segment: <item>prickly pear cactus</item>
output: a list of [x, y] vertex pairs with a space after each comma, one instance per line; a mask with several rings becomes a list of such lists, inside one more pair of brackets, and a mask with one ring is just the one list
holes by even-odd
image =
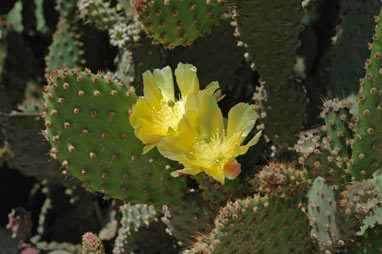
[[369, 177], [378, 169], [382, 167], [382, 160], [380, 155], [382, 151], [382, 93], [382, 80], [381, 76], [382, 58], [382, 46], [381, 42], [382, 36], [382, 13], [375, 17], [376, 24], [376, 32], [373, 36], [373, 44], [370, 45], [371, 52], [370, 57], [365, 63], [366, 71], [364, 79], [360, 79], [360, 92], [358, 97], [359, 111], [357, 119], [355, 138], [354, 140], [352, 157], [353, 163], [351, 168], [351, 172], [354, 177]]
[[139, 16], [139, 20], [144, 24], [148, 37], [152, 37], [154, 43], [160, 43], [164, 45], [168, 48], [172, 48], [179, 45], [189, 45], [196, 39], [203, 36], [208, 33], [210, 33], [213, 25], [218, 24], [220, 16], [224, 13], [226, 4], [227, 1], [215, 0], [210, 1], [198, 0], [173, 1], [149, 0], [133, 0], [132, 2], [135, 9]]
[[128, 88], [122, 83], [118, 84], [109, 77], [105, 79], [100, 75], [94, 75], [87, 69], [83, 72], [76, 69], [65, 69], [59, 71], [55, 70], [48, 79], [48, 85], [45, 89], [45, 99], [44, 110], [46, 130], [44, 132], [52, 147], [50, 151], [51, 157], [57, 158], [66, 169], [63, 173], [70, 173], [82, 181], [85, 187], [101, 192], [108, 196], [135, 203], [151, 203], [159, 205], [180, 201], [185, 190], [185, 183], [170, 176], [170, 169], [177, 166], [160, 156], [155, 150], [142, 156], [143, 144], [134, 136], [134, 132], [129, 123], [129, 114], [137, 98], [132, 87]]
[[272, 0], [268, 1], [254, 0], [250, 1], [246, 0], [238, 0], [236, 5], [237, 9], [236, 17], [237, 35], [240, 36], [241, 43], [245, 46], [261, 77], [269, 86], [282, 86], [292, 76], [294, 63], [296, 55], [296, 49], [300, 44], [298, 40], [298, 36], [303, 27], [300, 23], [303, 12], [302, 8], [301, 1], [297, 0], [283, 1]]

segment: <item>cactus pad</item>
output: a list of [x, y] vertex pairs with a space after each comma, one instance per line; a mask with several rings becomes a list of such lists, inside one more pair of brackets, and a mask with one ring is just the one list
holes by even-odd
[[167, 0], [133, 0], [133, 4], [139, 16], [147, 31], [149, 37], [153, 37], [155, 43], [160, 43], [167, 47], [172, 48], [179, 45], [186, 45], [190, 44], [199, 37], [207, 33], [211, 32], [211, 27], [216, 23], [218, 23], [220, 17], [225, 11], [225, 1], [211, 0], [212, 1], [198, 0], [187, 0], [183, 1]]
[[75, 69], [68, 70], [65, 68], [59, 71], [55, 70], [48, 79], [49, 85], [45, 87], [45, 124], [47, 128], [44, 132], [52, 147], [50, 152], [52, 157], [58, 159], [66, 170], [82, 181], [84, 185], [112, 197], [135, 203], [151, 203], [159, 205], [180, 201], [185, 188], [185, 183], [179, 179], [171, 178], [169, 170], [175, 164], [165, 159], [155, 150], [141, 156], [143, 144], [135, 137], [133, 128], [129, 125], [129, 114], [137, 98], [134, 92], [122, 83], [118, 84], [112, 80], [111, 76], [105, 79], [101, 75], [93, 75], [87, 68], [83, 73]]

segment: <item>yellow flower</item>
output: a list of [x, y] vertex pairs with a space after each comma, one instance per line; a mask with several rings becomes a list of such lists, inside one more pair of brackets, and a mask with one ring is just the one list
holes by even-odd
[[216, 100], [204, 91], [200, 91], [195, 94], [190, 94], [185, 105], [185, 113], [178, 125], [178, 133], [164, 137], [158, 145], [158, 149], [162, 155], [168, 158], [183, 163], [184, 169], [172, 172], [172, 176], [178, 176], [184, 174], [197, 174], [203, 171], [224, 185], [225, 178], [232, 179], [236, 178], [239, 174], [241, 170], [241, 165], [236, 161], [236, 157], [246, 153], [250, 146], [256, 145], [262, 132], [258, 132], [246, 145], [241, 145], [254, 126], [258, 116], [253, 107], [244, 103], [240, 103], [235, 106], [229, 111], [227, 125], [226, 127], [221, 111], [218, 106]]
[[[189, 64], [179, 63], [175, 71], [176, 80], [182, 97], [178, 101], [174, 95], [174, 84], [172, 70], [168, 66], [160, 70], [156, 69], [153, 73], [147, 71], [143, 73], [144, 89], [144, 97], [138, 98], [137, 103], [133, 106], [130, 118], [130, 123], [135, 130], [135, 134], [145, 145], [143, 153], [146, 153], [156, 146], [163, 137], [178, 130], [178, 124], [185, 112], [184, 107], [189, 95], [193, 94], [199, 91], [199, 82], [196, 73], [196, 68]], [[215, 95], [217, 100], [221, 98], [220, 93], [214, 93], [219, 87], [218, 82], [212, 82], [204, 89], [210, 96]]]

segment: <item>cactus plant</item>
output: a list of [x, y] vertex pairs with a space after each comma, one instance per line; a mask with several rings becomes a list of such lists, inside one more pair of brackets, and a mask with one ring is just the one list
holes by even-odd
[[[382, 89], [381, 85], [382, 23], [381, 1], [361, 0], [348, 1], [252, 0], [17, 0], [8, 0], [0, 8], [0, 173], [2, 181], [0, 188], [0, 223], [13, 208], [8, 226], [19, 239], [10, 240], [10, 232], [0, 229], [0, 253], [106, 253], [181, 253], [185, 254], [268, 253], [381, 253], [382, 197], [381, 173], [382, 157]], [[21, 205], [32, 212], [27, 214], [16, 207]], [[99, 240], [93, 233], [101, 229]], [[370, 50], [370, 58], [363, 62]]]

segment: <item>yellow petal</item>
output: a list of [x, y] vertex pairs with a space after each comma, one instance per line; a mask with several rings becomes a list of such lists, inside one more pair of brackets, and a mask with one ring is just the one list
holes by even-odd
[[153, 112], [152, 110], [145, 99], [141, 97], [139, 97], [137, 101], [132, 108], [132, 113], [129, 117], [130, 124], [135, 128], [137, 124], [138, 119], [141, 118], [151, 119], [153, 116]]
[[240, 103], [231, 108], [228, 115], [227, 133], [226, 138], [229, 139], [235, 136], [240, 133], [240, 138], [245, 139], [245, 138], [253, 128], [258, 116], [256, 112], [253, 107], [245, 103]]
[[253, 146], [253, 145], [257, 144], [257, 143], [259, 140], [261, 136], [262, 132], [263, 131], [259, 131], [246, 145], [240, 147], [239, 155], [243, 155], [244, 154], [248, 151], [249, 147]]
[[185, 174], [194, 175], [195, 175], [203, 171], [202, 169], [198, 168], [184, 168], [184, 169], [171, 172], [171, 176], [176, 177], [178, 177]]
[[195, 93], [200, 90], [199, 89], [199, 83], [198, 78], [196, 73], [197, 71], [196, 67], [190, 64], [187, 64], [179, 63], [176, 69], [175, 70], [175, 74], [178, 86], [180, 90], [183, 99], [185, 100], [190, 94]]
[[168, 66], [165, 67], [161, 69], [155, 69], [153, 75], [157, 86], [160, 90], [163, 96], [166, 101], [173, 100], [174, 100], [174, 84], [172, 71], [170, 67]]
[[241, 170], [241, 164], [239, 163], [236, 160], [230, 163], [227, 163], [224, 167], [224, 174], [225, 178], [232, 180], [234, 179], [240, 174]]
[[221, 169], [217, 167], [213, 167], [211, 168], [205, 168], [204, 171], [209, 175], [222, 184], [224, 184], [225, 180], [225, 178], [224, 171]]
[[195, 111], [197, 115], [197, 129], [200, 136], [206, 135], [211, 137], [217, 134], [223, 137], [224, 127], [224, 123], [222, 113], [214, 97], [209, 96], [208, 92], [203, 90], [198, 92], [197, 94], [191, 94], [188, 99], [185, 106], [185, 112], [184, 119], [190, 114], [189, 112]]
[[156, 84], [153, 74], [149, 71], [147, 71], [143, 73], [144, 90], [144, 96], [147, 101], [150, 105], [152, 107], [159, 110], [163, 96], [160, 90]]
[[158, 150], [161, 154], [163, 156], [169, 159], [177, 161], [181, 163], [186, 167], [191, 166], [194, 159], [193, 155], [192, 155], [194, 143], [194, 136], [190, 136], [183, 133], [181, 135], [177, 134], [178, 135], [167, 136], [163, 137], [157, 145]]

